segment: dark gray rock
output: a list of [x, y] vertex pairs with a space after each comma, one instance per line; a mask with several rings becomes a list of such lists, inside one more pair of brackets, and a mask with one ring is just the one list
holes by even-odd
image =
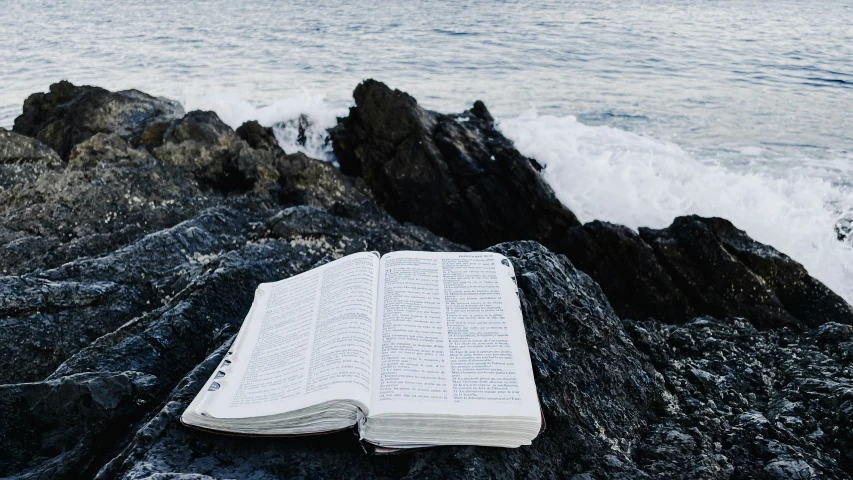
[[661, 263], [685, 295], [690, 298], [695, 312], [722, 318], [729, 316], [745, 317], [760, 328], [805, 325], [815, 327], [829, 321], [853, 324], [853, 308], [836, 294], [808, 274], [801, 265], [769, 246], [758, 243], [724, 219], [687, 216], [676, 218], [671, 226], [662, 230], [640, 229], [640, 235], [654, 250]]
[[803, 266], [794, 260], [770, 246], [756, 242], [725, 219], [717, 218], [702, 219], [694, 217], [709, 229], [728, 252], [739, 260], [764, 281], [772, 290], [786, 310], [805, 324], [811, 327], [816, 327], [826, 322], [834, 322], [853, 324], [853, 308], [844, 300], [815, 278], [811, 277]]
[[267, 150], [254, 150], [212, 112], [192, 111], [182, 118], [172, 122], [164, 132], [161, 145], [152, 150], [153, 155], [159, 160], [167, 164], [178, 166], [190, 172], [205, 187], [225, 193], [238, 193], [251, 192], [264, 196], [275, 185], [279, 177], [274, 166], [275, 155]]
[[[849, 478], [853, 471], [853, 377], [849, 326], [829, 323], [817, 329], [800, 332], [787, 329], [759, 330], [744, 320], [717, 320], [706, 316], [680, 326], [663, 325], [656, 321], [627, 322], [627, 328], [636, 346], [647, 354], [663, 377], [677, 407], [671, 417], [687, 436], [654, 433], [642, 441], [636, 455], [637, 463], [654, 477], [799, 478]], [[685, 475], [693, 465], [711, 465]], [[711, 476], [715, 467], [719, 474]]]
[[379, 205], [400, 221], [407, 221], [428, 227], [435, 233], [476, 248], [483, 248], [502, 241], [533, 238], [547, 245], [554, 245], [566, 229], [579, 223], [573, 213], [563, 206], [539, 174], [540, 165], [521, 155], [506, 138], [495, 129], [493, 120], [481, 101], [462, 115], [445, 115], [422, 109], [410, 95], [373, 80], [367, 80], [355, 88], [355, 104], [348, 117], [339, 119], [338, 125], [329, 131], [334, 151], [343, 172], [348, 175], [361, 177], [370, 188]]
[[[4, 339], [18, 339], [3, 356], [4, 372], [13, 381], [42, 376], [53, 367], [50, 382], [89, 372], [134, 371], [156, 376], [158, 382], [149, 389], [156, 402], [162, 401], [163, 396], [216, 345], [222, 344], [223, 336], [235, 333], [252, 300], [257, 283], [284, 278], [309, 269], [322, 260], [364, 250], [437, 249], [446, 250], [463, 249], [420, 228], [400, 225], [381, 210], [355, 206], [335, 209], [341, 216], [313, 207], [290, 207], [266, 220], [251, 221], [251, 212], [220, 209], [203, 212], [199, 217], [162, 232], [146, 236], [134, 244], [104, 257], [79, 260], [33, 277], [6, 277], [12, 285], [0, 287], [11, 294], [7, 312], [21, 312], [6, 318], [8, 325], [1, 330]], [[57, 473], [47, 467], [57, 458], [47, 458], [29, 471], [38, 477], [49, 478]], [[113, 441], [123, 443], [130, 423], [113, 422]], [[93, 449], [73, 462], [88, 464], [97, 452]], [[37, 318], [22, 313], [45, 309]], [[78, 292], [88, 294], [91, 299], [75, 297]], [[65, 277], [79, 279], [70, 285]], [[61, 462], [72, 463], [64, 455]]]
[[62, 165], [62, 161], [54, 151], [42, 143], [35, 139], [14, 133], [0, 127], [0, 192], [13, 187], [33, 181], [47, 169], [58, 168]]
[[146, 129], [168, 122], [183, 115], [183, 108], [175, 101], [152, 97], [136, 90], [113, 92], [97, 87], [87, 86], [75, 86], [65, 80], [50, 86], [49, 93], [33, 93], [24, 103], [23, 113], [15, 120], [14, 131], [40, 140], [56, 151], [63, 159], [67, 159], [73, 147], [97, 133], [113, 133], [132, 143], [143, 138]]
[[696, 316], [690, 301], [682, 292], [658, 259], [654, 250], [634, 231], [624, 226], [594, 220], [581, 226], [569, 229], [557, 248], [568, 256], [575, 265], [595, 279], [605, 292], [616, 313], [623, 318], [654, 318], [669, 323], [682, 323]]
[[70, 159], [62, 168], [47, 169], [32, 180], [19, 183], [14, 188], [0, 193], [0, 272], [11, 274], [25, 273], [38, 268], [52, 268], [82, 256], [95, 255], [116, 249], [147, 233], [172, 226], [188, 218], [216, 202], [205, 196], [197, 181], [176, 166], [159, 162], [145, 151], [133, 149], [122, 139], [113, 135], [96, 134], [75, 147]]
[[4, 454], [0, 456], [0, 475], [15, 473], [20, 478], [70, 478], [91, 467], [92, 463], [107, 461], [111, 453], [116, 454], [109, 442], [115, 437], [115, 427], [136, 421], [151, 408], [152, 393], [158, 381], [156, 377], [135, 372], [90, 372], [42, 382], [10, 385], [0, 385], [0, 444]]
[[701, 318], [679, 327], [652, 321], [623, 323], [613, 314], [598, 285], [564, 258], [531, 241], [502, 244], [490, 249], [508, 255], [516, 268], [536, 381], [548, 429], [528, 447], [510, 450], [476, 447], [443, 447], [385, 457], [362, 456], [352, 432], [292, 439], [248, 439], [202, 433], [182, 426], [178, 418], [220, 360], [228, 342], [181, 381], [160, 409], [138, 428], [123, 451], [100, 471], [101, 478], [152, 478], [156, 475], [204, 475], [216, 478], [277, 478], [289, 476], [367, 478], [739, 478], [779, 478], [786, 473], [809, 474], [813, 478], [850, 478], [851, 370], [847, 354], [852, 333], [845, 325], [829, 324], [802, 334], [786, 329], [759, 331], [745, 321]]
[[811, 275], [800, 264], [769, 246], [755, 241], [725, 219], [694, 216], [677, 217], [669, 227], [659, 230], [641, 228], [638, 234], [623, 226], [596, 221], [569, 229], [557, 248], [601, 285], [618, 314], [624, 318], [644, 319], [652, 318], [669, 323], [685, 323], [697, 316], [708, 315], [719, 318], [746, 317], [758, 328], [817, 326], [830, 321], [853, 325], [853, 307]]
[[236, 129], [237, 135], [248, 143], [249, 146], [255, 149], [263, 149], [271, 151], [278, 151], [280, 147], [277, 142], [272, 127], [262, 127], [257, 121], [248, 121]]
[[813, 327], [828, 321], [853, 323], [853, 310], [845, 301], [807, 273], [802, 266], [768, 246], [757, 243], [725, 220], [679, 216], [667, 230], [641, 229], [639, 235], [625, 227], [596, 221], [581, 226], [569, 210], [561, 205], [539, 174], [540, 164], [522, 156], [494, 126], [494, 121], [482, 101], [461, 115], [445, 115], [422, 109], [413, 97], [369, 79], [354, 90], [355, 107], [328, 132], [342, 172], [363, 179], [380, 205], [397, 219], [423, 225], [441, 235], [476, 248], [512, 239], [535, 239], [557, 252], [563, 253], [600, 283], [620, 316], [640, 319], [653, 318], [671, 323], [684, 323], [699, 315], [748, 317], [760, 328], [809, 325]]
[[[37, 140], [0, 131], [3, 165], [34, 165], [31, 174], [13, 177], [14, 187], [0, 193], [0, 263], [6, 271], [0, 278], [0, 338], [6, 346], [0, 353], [1, 407], [5, 418], [3, 445], [11, 456], [0, 464], [0, 474], [37, 478], [92, 476], [127, 445], [136, 424], [163, 402], [181, 378], [238, 329], [258, 283], [285, 278], [332, 258], [364, 250], [466, 250], [418, 226], [402, 225], [373, 204], [362, 182], [344, 176], [329, 164], [300, 155], [287, 155], [270, 142], [253, 147], [210, 112], [192, 112], [128, 140], [118, 133], [97, 132], [75, 143], [64, 161]], [[135, 379], [120, 389], [103, 379], [118, 375]], [[13, 424], [23, 427], [21, 438], [5, 436]], [[141, 106], [123, 105], [130, 110], [145, 109]]]
[[0, 273], [19, 274], [42, 268], [53, 268], [76, 258], [103, 254], [129, 244], [144, 235], [171, 227], [196, 215], [207, 208], [223, 205], [258, 203], [265, 207], [302, 204], [328, 208], [337, 203], [359, 203], [372, 198], [361, 180], [349, 178], [327, 163], [308, 158], [301, 154], [287, 155], [278, 147], [267, 143], [260, 149], [253, 148], [211, 112], [190, 112], [185, 117], [167, 122], [157, 138], [151, 133], [146, 138], [152, 142], [136, 148], [116, 134], [97, 133], [75, 145], [64, 165], [46, 147], [35, 140], [9, 132], [0, 132], [0, 151], [6, 152], [0, 167], [0, 181], [8, 177], [15, 188], [0, 189]]
[[[148, 478], [158, 473], [207, 475], [217, 478], [277, 478], [285, 476], [368, 478], [481, 478], [500, 477], [541, 478], [588, 471], [598, 475], [639, 473], [629, 456], [645, 426], [667, 407], [662, 379], [633, 345], [596, 284], [562, 257], [531, 241], [496, 246], [493, 250], [510, 256], [517, 270], [537, 384], [547, 423], [547, 431], [531, 446], [512, 450], [470, 447], [448, 447], [384, 457], [363, 456], [352, 432], [293, 439], [249, 439], [201, 433], [180, 425], [179, 416], [218, 363], [222, 348], [181, 381], [161, 410], [138, 430], [123, 453], [101, 471], [102, 478]], [[613, 458], [600, 458], [603, 451]]]

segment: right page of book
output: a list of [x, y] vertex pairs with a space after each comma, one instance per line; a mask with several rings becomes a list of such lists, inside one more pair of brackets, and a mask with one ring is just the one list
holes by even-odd
[[500, 254], [482, 252], [460, 253], [396, 252], [383, 256], [380, 262], [379, 287], [379, 310], [376, 332], [371, 393], [371, 416], [389, 413], [476, 415], [539, 416], [539, 408], [513, 268], [509, 261]]

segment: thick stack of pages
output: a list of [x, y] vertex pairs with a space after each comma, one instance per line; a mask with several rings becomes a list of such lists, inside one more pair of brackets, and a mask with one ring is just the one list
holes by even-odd
[[438, 445], [480, 445], [514, 447], [531, 443], [542, 426], [513, 269], [506, 257], [491, 253], [452, 253], [396, 252], [382, 256], [367, 252], [354, 254], [283, 281], [259, 285], [249, 313], [229, 353], [181, 418], [185, 424], [208, 430], [247, 435], [300, 435], [333, 431], [356, 426], [362, 440], [387, 449], [414, 448]]

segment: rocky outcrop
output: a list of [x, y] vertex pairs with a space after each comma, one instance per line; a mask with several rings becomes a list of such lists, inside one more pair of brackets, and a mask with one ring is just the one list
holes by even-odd
[[[210, 111], [172, 115], [150, 114], [152, 102], [168, 101], [61, 84], [29, 99], [20, 125], [42, 125], [29, 137], [0, 130], [0, 381], [0, 477], [27, 478], [456, 478], [847, 478], [853, 475], [853, 332], [849, 306], [788, 257], [753, 240], [724, 220], [681, 216], [668, 229], [636, 231], [598, 221], [581, 226], [555, 199], [536, 172], [538, 164], [519, 155], [497, 131], [481, 102], [463, 117], [422, 111], [410, 97], [375, 83], [358, 89], [357, 108], [332, 134], [344, 170], [361, 176], [345, 175], [327, 163], [280, 150], [272, 130], [250, 121], [234, 131]], [[231, 344], [259, 283], [288, 277], [349, 253], [367, 250], [465, 250], [509, 233], [508, 226], [545, 242], [513, 241], [488, 248], [508, 256], [515, 265], [533, 366], [547, 430], [527, 448], [442, 447], [388, 456], [364, 456], [352, 432], [301, 438], [237, 438], [198, 432], [182, 426], [178, 418]], [[435, 234], [444, 227], [469, 244], [455, 243]], [[55, 153], [50, 144], [69, 145], [68, 154]], [[506, 201], [517, 197], [529, 199], [520, 208]], [[521, 216], [511, 221], [499, 216], [511, 210]]]
[[[128, 432], [209, 352], [237, 330], [258, 283], [287, 277], [326, 260], [362, 250], [466, 250], [417, 226], [402, 225], [370, 202], [371, 197], [361, 182], [342, 175], [329, 164], [297, 154], [288, 155], [256, 131], [246, 140], [209, 112], [191, 112], [129, 141], [117, 132], [98, 132], [74, 144], [64, 161], [40, 140], [2, 131], [2, 166], [32, 166], [30, 174], [11, 176], [12, 188], [0, 193], [2, 261], [6, 276], [0, 276], [0, 337], [8, 347], [0, 351], [0, 380], [6, 425], [26, 425], [22, 438], [7, 438], [2, 447], [13, 453], [8, 462], [0, 462], [0, 476], [12, 474], [42, 478], [91, 476], [118, 452], [100, 445], [123, 447]], [[41, 104], [42, 114], [62, 116]], [[73, 91], [100, 92], [87, 87], [73, 87]], [[121, 388], [112, 385], [123, 377], [128, 379]], [[101, 406], [98, 398], [118, 398]], [[57, 109], [69, 109], [68, 104], [55, 102]], [[145, 109], [145, 102], [127, 109]]]
[[35, 139], [14, 133], [0, 127], [0, 192], [24, 184], [32, 182], [48, 169], [61, 167], [62, 163], [57, 154], [51, 149]]
[[627, 322], [626, 327], [636, 346], [647, 355], [665, 380], [667, 391], [673, 395], [672, 424], [651, 427], [634, 454], [638, 464], [654, 478], [849, 478], [853, 473], [853, 438], [851, 426], [853, 419], [853, 327], [829, 322], [818, 328], [797, 332], [788, 329], [758, 330], [747, 321], [739, 319], [718, 320], [704, 316], [681, 326], [663, 325], [656, 321]]
[[356, 106], [329, 132], [335, 154], [344, 173], [363, 178], [373, 193], [379, 205], [400, 221], [411, 222], [428, 227], [435, 233], [475, 248], [483, 248], [502, 241], [531, 238], [551, 246], [569, 227], [579, 224], [576, 217], [557, 200], [553, 192], [539, 174], [540, 164], [523, 156], [495, 128], [493, 119], [482, 102], [477, 102], [472, 109], [459, 115], [446, 115], [425, 110], [409, 95], [372, 80], [366, 80], [354, 90]]
[[624, 226], [594, 220], [581, 226], [569, 229], [561, 240], [557, 250], [565, 253], [577, 267], [590, 275], [604, 289], [611, 304], [618, 315], [624, 318], [654, 318], [669, 323], [680, 323], [692, 319], [696, 313], [690, 301], [682, 292], [658, 259], [653, 248], [649, 245], [634, 231]]
[[[257, 202], [266, 206], [306, 204], [327, 209], [336, 203], [357, 203], [369, 200], [371, 196], [360, 180], [347, 177], [327, 163], [309, 159], [302, 154], [288, 155], [268, 140], [265, 145], [254, 148], [211, 112], [196, 111], [145, 130], [145, 134], [130, 143], [112, 128], [112, 133], [95, 133], [74, 144], [64, 162], [47, 146], [35, 139], [9, 132], [1, 131], [0, 186], [9, 181], [9, 188], [0, 188], [0, 273], [14, 274], [27, 272], [37, 268], [53, 268], [80, 257], [102, 254], [126, 245], [146, 234], [168, 228], [191, 218], [203, 210], [214, 206]], [[92, 114], [90, 96], [113, 98], [114, 94], [91, 87], [76, 87], [64, 82], [51, 86], [51, 93], [31, 96], [18, 123], [35, 116], [74, 122], [81, 116]], [[109, 112], [147, 111], [151, 100], [146, 96], [136, 104], [127, 103], [137, 95], [121, 99], [124, 110], [110, 106]], [[134, 119], [144, 125], [151, 116], [123, 118], [122, 131], [139, 131], [143, 126], [130, 123]], [[63, 92], [76, 92], [73, 101], [60, 102], [56, 98]], [[98, 117], [105, 125], [119, 122]]]
[[[219, 338], [223, 345], [178, 382], [173, 373], [168, 383], [177, 385], [150, 415], [137, 424], [125, 440], [125, 447], [100, 468], [99, 478], [150, 478], [156, 475], [202, 475], [214, 478], [278, 478], [282, 476], [316, 476], [358, 478], [544, 478], [580, 476], [584, 478], [784, 478], [789, 475], [811, 478], [848, 478], [851, 415], [849, 394], [853, 375], [849, 367], [853, 354], [853, 329], [833, 322], [801, 335], [786, 329], [759, 332], [746, 321], [701, 318], [679, 327], [652, 322], [622, 322], [615, 316], [597, 284], [560, 256], [533, 242], [515, 242], [489, 249], [509, 256], [516, 268], [536, 381], [546, 419], [547, 431], [530, 446], [512, 450], [472, 447], [445, 447], [385, 457], [363, 456], [352, 432], [292, 439], [247, 439], [201, 433], [181, 426], [179, 416], [219, 362], [232, 337]], [[169, 374], [151, 364], [137, 367], [164, 375]], [[81, 356], [102, 355], [96, 349]]]
[[15, 120], [14, 132], [38, 139], [56, 151], [63, 159], [67, 159], [73, 147], [98, 133], [115, 134], [132, 143], [143, 140], [147, 129], [158, 129], [173, 119], [180, 118], [184, 112], [179, 103], [168, 99], [156, 98], [136, 90], [113, 92], [97, 87], [87, 86], [76, 86], [66, 81], [51, 85], [49, 93], [33, 93], [24, 103], [23, 113]]
[[688, 216], [676, 218], [670, 227], [659, 230], [641, 228], [638, 234], [625, 227], [596, 221], [569, 230], [558, 247], [580, 268], [591, 275], [600, 284], [620, 317], [639, 319], [653, 318], [670, 323], [685, 323], [697, 316], [708, 315], [718, 318], [746, 317], [758, 328], [817, 326], [829, 321], [853, 325], [853, 309], [840, 297], [808, 274], [802, 265], [769, 246], [756, 242], [725, 219]]
[[[853, 310], [850, 305], [818, 280], [810, 276], [804, 267], [794, 260], [770, 246], [754, 241], [744, 232], [736, 228], [729, 221], [719, 218], [702, 219], [698, 217], [676, 219], [670, 230], [674, 229], [676, 223], [693, 224], [690, 228], [709, 231], [714, 235], [725, 251], [742, 263], [771, 290], [784, 308], [792, 315], [808, 326], [816, 327], [828, 322], [853, 324]], [[652, 237], [654, 232], [648, 232]]]

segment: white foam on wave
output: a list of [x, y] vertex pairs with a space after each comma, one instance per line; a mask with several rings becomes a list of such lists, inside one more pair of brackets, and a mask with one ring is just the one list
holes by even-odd
[[[280, 99], [268, 105], [259, 106], [245, 100], [239, 93], [224, 91], [198, 91], [194, 90], [185, 92], [177, 97], [187, 111], [196, 110], [211, 110], [217, 113], [224, 122], [235, 129], [245, 122], [251, 120], [257, 120], [261, 125], [273, 127], [277, 140], [286, 153], [302, 152], [311, 157], [334, 161], [330, 146], [326, 144], [326, 129], [336, 125], [336, 117], [347, 115], [347, 107], [339, 103], [334, 105], [325, 95], [308, 90], [302, 90], [295, 95]], [[304, 115], [309, 124], [305, 132], [305, 145], [298, 143], [299, 117]]]
[[[795, 171], [778, 171], [772, 175], [731, 170], [724, 166], [702, 163], [676, 145], [609, 127], [584, 125], [571, 116], [539, 115], [532, 110], [517, 117], [500, 120], [499, 127], [521, 152], [546, 165], [544, 174], [560, 200], [584, 222], [596, 219], [623, 224], [635, 229], [641, 226], [660, 228], [667, 227], [676, 216], [690, 214], [727, 218], [757, 241], [769, 244], [803, 264], [809, 272], [847, 300], [853, 303], [853, 246], [838, 240], [834, 227], [841, 217], [853, 213], [853, 191], [820, 178]], [[743, 154], [752, 155], [760, 152], [748, 151]]]

